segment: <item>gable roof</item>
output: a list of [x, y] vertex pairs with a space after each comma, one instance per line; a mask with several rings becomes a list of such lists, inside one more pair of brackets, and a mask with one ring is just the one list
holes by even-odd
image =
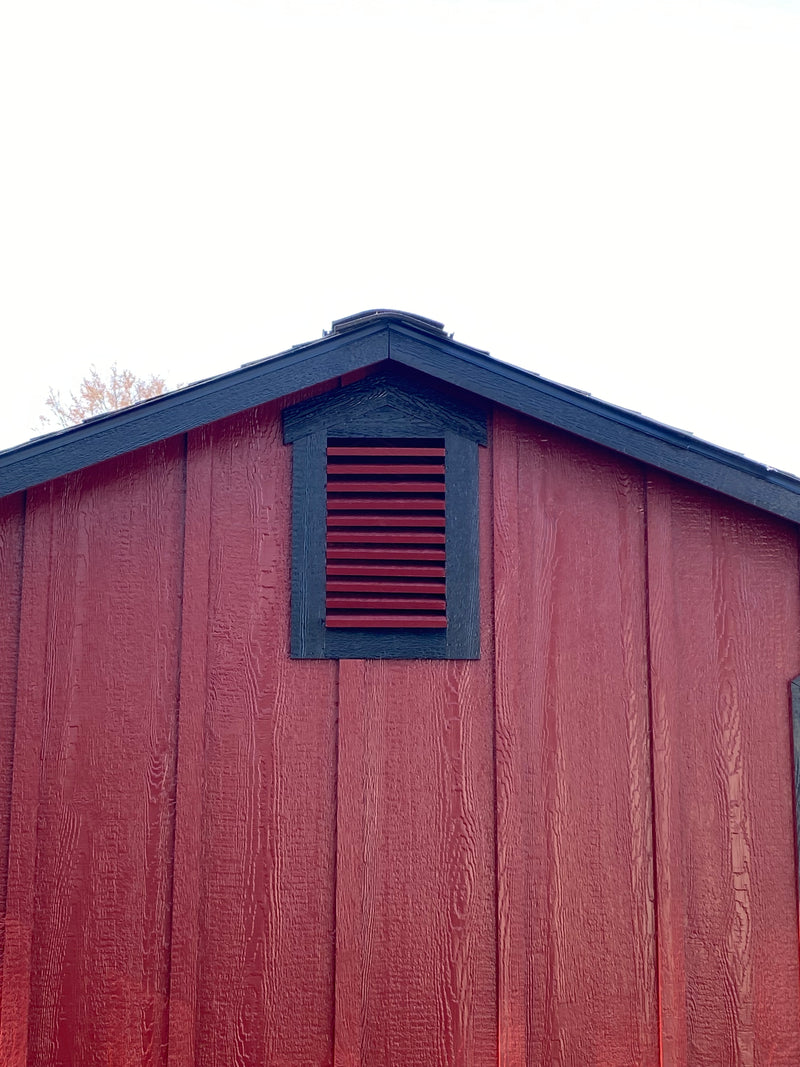
[[800, 479], [699, 439], [686, 433], [490, 357], [486, 352], [455, 342], [436, 321], [401, 312], [379, 309], [335, 321], [331, 331], [322, 338], [125, 409], [89, 419], [76, 426], [23, 443], [0, 453], [0, 497], [298, 391], [388, 361], [423, 373], [662, 470], [796, 522], [800, 522]]

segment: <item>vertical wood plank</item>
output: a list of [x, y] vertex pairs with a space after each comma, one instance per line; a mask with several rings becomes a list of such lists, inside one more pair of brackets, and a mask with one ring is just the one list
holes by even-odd
[[7, 884], [0, 1026], [0, 1062], [9, 1067], [26, 1067], [28, 1055], [28, 1024], [31, 989], [31, 943], [34, 920], [34, 893], [37, 821], [39, 800], [42, 711], [45, 693], [52, 679], [47, 658], [48, 631], [47, 618], [50, 574], [50, 538], [51, 534], [50, 485], [27, 491], [26, 500], [19, 655], [18, 660]]
[[681, 854], [682, 730], [674, 709], [680, 699], [678, 690], [670, 691], [683, 670], [675, 631], [680, 625], [672, 613], [677, 609], [671, 592], [678, 563], [674, 555], [668, 520], [671, 505], [670, 486], [662, 486], [660, 504], [651, 475], [647, 480], [648, 569], [648, 613], [649, 617], [654, 811], [654, 831], [656, 851], [656, 889], [660, 1025], [663, 1067], [675, 1067], [689, 1063], [689, 1046], [686, 991], [685, 935], [684, 931], [686, 890], [684, 883], [685, 866]]
[[[202, 786], [200, 933], [198, 954], [196, 1064], [234, 1067], [257, 1064], [326, 1066], [332, 1062], [333, 1025], [336, 697], [337, 663], [289, 659], [290, 477], [291, 449], [283, 445], [278, 405], [268, 405], [213, 425], [208, 438], [212, 465], [208, 610], [205, 622], [206, 668]], [[192, 639], [202, 641], [199, 626]]]
[[52, 487], [53, 529], [47, 647], [48, 669], [44, 702], [38, 846], [35, 881], [29, 1057], [35, 1064], [163, 1064], [166, 1060], [169, 920], [172, 870], [175, 744], [183, 528], [184, 462], [182, 440], [170, 440], [57, 481]]
[[169, 1042], [168, 1067], [192, 1067], [196, 1063], [197, 985], [202, 869], [204, 722], [207, 685], [207, 650], [212, 468], [213, 453], [207, 428], [190, 431], [186, 443], [186, 502], [182, 609], [181, 613], [180, 686], [177, 745], [175, 839], [170, 956]]
[[604, 1067], [642, 1067], [658, 1063], [645, 589], [645, 552], [642, 475], [637, 467], [558, 433], [541, 431], [528, 421], [498, 411], [494, 423], [496, 694], [497, 703], [498, 915], [500, 1063], [505, 1067], [539, 1063]]
[[[12, 776], [21, 600], [24, 517], [24, 493], [0, 499], [0, 916], [5, 917], [8, 870], [9, 838], [11, 819]], [[2, 1017], [2, 966], [5, 937], [5, 923], [0, 921], [0, 1021]]]
[[798, 887], [798, 916], [800, 920], [800, 677], [796, 677], [791, 684], [792, 720], [793, 746], [794, 794], [795, 818], [795, 844]]
[[363, 682], [363, 662], [342, 660], [339, 667], [340, 698], [339, 703], [337, 801], [336, 924], [335, 999], [335, 1067], [360, 1067], [368, 1062], [367, 1033], [369, 1022], [366, 1013], [371, 978], [376, 900], [374, 871], [368, 861], [378, 855], [378, 815], [382, 790], [382, 770], [376, 753], [382, 749], [383, 715], [377, 714], [363, 715], [358, 692]]
[[648, 526], [660, 972], [664, 1064], [796, 1065], [800, 1061], [796, 881], [794, 865], [790, 685], [800, 666], [800, 607], [796, 531], [787, 524], [655, 473], [648, 485]]
[[[344, 660], [340, 662], [337, 847], [336, 1004], [336, 1067], [477, 1067], [496, 1062], [496, 1014], [492, 656], [485, 654], [480, 661]], [[491, 584], [490, 465], [487, 451], [482, 449], [482, 648], [491, 649]]]

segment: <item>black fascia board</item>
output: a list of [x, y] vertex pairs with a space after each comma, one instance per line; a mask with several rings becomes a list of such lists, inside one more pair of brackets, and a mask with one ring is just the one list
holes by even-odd
[[390, 360], [638, 460], [800, 524], [800, 480], [680, 431], [490, 357], [487, 353], [413, 326], [390, 313], [342, 334], [333, 334], [134, 406], [25, 443], [0, 453], [0, 496], [7, 495], [321, 383]]
[[385, 322], [379, 321], [357, 332], [323, 338], [134, 406], [87, 421], [63, 431], [38, 438], [0, 453], [0, 497], [16, 492], [209, 423], [384, 360], [388, 357], [388, 336]]
[[460, 349], [455, 358], [451, 346], [427, 335], [424, 341], [403, 326], [390, 324], [390, 359], [517, 411], [642, 462], [800, 524], [800, 478], [775, 470], [681, 431], [499, 361], [475, 349]]

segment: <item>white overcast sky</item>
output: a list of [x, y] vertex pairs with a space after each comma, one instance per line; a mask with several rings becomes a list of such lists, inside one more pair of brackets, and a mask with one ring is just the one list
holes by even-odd
[[0, 17], [0, 448], [17, 444], [33, 434], [49, 387], [72, 389], [91, 365], [119, 364], [185, 384], [318, 337], [332, 320], [369, 307], [397, 307], [441, 320], [459, 341], [779, 467], [800, 472], [800, 3], [774, 0], [328, 0], [136, 0], [7, 0]]

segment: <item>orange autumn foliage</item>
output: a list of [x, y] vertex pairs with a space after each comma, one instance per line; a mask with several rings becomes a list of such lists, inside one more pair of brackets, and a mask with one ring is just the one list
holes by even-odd
[[84, 377], [76, 393], [72, 392], [65, 398], [52, 387], [45, 402], [49, 412], [40, 416], [40, 422], [45, 429], [65, 428], [97, 415], [120, 409], [162, 394], [168, 389], [165, 380], [155, 373], [148, 378], [138, 377], [132, 370], [118, 367], [114, 362], [105, 378], [93, 364], [89, 373]]

